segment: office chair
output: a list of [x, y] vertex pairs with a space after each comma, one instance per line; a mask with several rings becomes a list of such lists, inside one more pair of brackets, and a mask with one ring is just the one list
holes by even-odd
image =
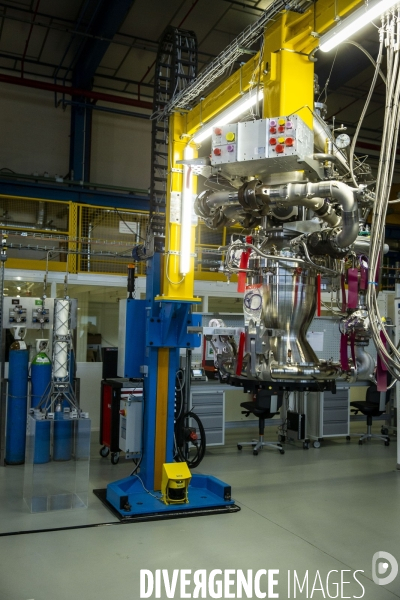
[[389, 446], [390, 442], [389, 436], [385, 435], [372, 434], [371, 431], [373, 417], [381, 416], [385, 411], [386, 404], [390, 399], [390, 389], [386, 392], [378, 392], [375, 384], [370, 384], [367, 389], [365, 402], [363, 401], [358, 401], [352, 402], [349, 404], [357, 410], [353, 411], [356, 415], [360, 411], [363, 415], [367, 417], [367, 433], [361, 435], [359, 439], [359, 444], [362, 445], [364, 440], [374, 438], [383, 440], [385, 442], [385, 446]]
[[259, 451], [264, 447], [269, 447], [279, 450], [282, 455], [285, 452], [280, 443], [266, 442], [264, 440], [265, 419], [271, 418], [279, 412], [279, 408], [282, 406], [283, 394], [273, 395], [266, 390], [259, 390], [254, 396], [254, 400], [249, 402], [244, 402], [239, 405], [246, 410], [241, 412], [247, 417], [251, 414], [254, 414], [259, 420], [259, 440], [254, 440], [250, 442], [242, 442], [237, 444], [238, 450], [242, 450], [242, 446], [253, 446], [253, 455], [258, 455]]

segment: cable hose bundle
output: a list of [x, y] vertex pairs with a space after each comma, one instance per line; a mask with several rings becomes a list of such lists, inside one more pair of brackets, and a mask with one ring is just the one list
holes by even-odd
[[184, 415], [184, 418], [192, 418], [196, 422], [200, 435], [200, 440], [197, 446], [197, 451], [195, 456], [191, 459], [185, 456], [181, 448], [177, 446], [178, 456], [181, 462], [186, 462], [189, 468], [195, 468], [199, 466], [203, 459], [205, 454], [206, 448], [206, 436], [205, 432], [204, 427], [200, 419], [196, 414], [190, 411]]
[[[205, 430], [200, 418], [193, 411], [183, 412], [184, 408], [184, 396], [183, 392], [184, 386], [182, 369], [176, 373], [176, 384], [175, 388], [177, 404], [175, 410], [175, 429], [174, 433], [175, 447], [175, 454], [174, 459], [179, 462], [186, 462], [189, 468], [195, 468], [200, 465], [204, 457], [206, 449], [206, 437]], [[186, 447], [188, 442], [184, 438], [184, 431], [189, 419], [193, 419], [197, 426], [200, 436], [197, 444], [193, 444], [196, 448], [196, 455], [191, 459], [189, 459], [189, 454]]]
[[[370, 317], [373, 340], [383, 362], [395, 379], [400, 379], [400, 354], [382, 323], [377, 301], [380, 270], [383, 262], [384, 230], [395, 163], [400, 119], [400, 62], [399, 51], [400, 29], [400, 7], [398, 5], [382, 17], [382, 26], [379, 31], [380, 39], [379, 57], [384, 44], [387, 49], [387, 71], [385, 111], [380, 158], [375, 192], [376, 198], [372, 214], [369, 277], [367, 296], [367, 305]], [[376, 72], [376, 77], [380, 61], [378, 56]]]

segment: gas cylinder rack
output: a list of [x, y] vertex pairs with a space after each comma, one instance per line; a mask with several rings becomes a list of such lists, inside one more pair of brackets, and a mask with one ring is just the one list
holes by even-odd
[[[26, 419], [28, 410], [36, 410], [43, 396], [49, 393], [53, 373], [51, 358], [53, 349], [50, 345], [52, 341], [52, 335], [47, 341], [44, 337], [44, 330], [53, 330], [54, 320], [54, 307], [55, 299], [51, 298], [14, 297], [3, 297], [2, 328], [12, 330], [15, 340], [10, 350], [10, 359], [8, 377], [4, 379], [3, 403], [7, 397], [8, 412], [14, 420], [12, 428], [8, 426], [9, 432], [8, 441], [6, 445], [6, 432], [7, 426], [4, 419], [0, 433], [0, 464], [22, 464], [25, 459]], [[31, 366], [31, 377], [29, 377], [28, 352], [24, 339], [27, 330], [39, 332], [36, 347], [37, 354], [33, 358]], [[71, 352], [68, 351], [69, 378], [74, 387], [75, 402], [79, 405], [79, 383], [75, 377]], [[74, 329], [76, 325], [76, 318], [77, 300], [69, 300], [71, 307], [70, 329]], [[13, 367], [15, 360], [18, 368]], [[14, 387], [18, 391], [13, 393]]]

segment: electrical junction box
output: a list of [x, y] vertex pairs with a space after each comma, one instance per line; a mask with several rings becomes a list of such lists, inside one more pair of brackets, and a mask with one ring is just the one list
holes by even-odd
[[216, 166], [228, 163], [237, 163], [237, 146], [238, 124], [230, 124], [218, 127], [214, 127], [212, 137], [211, 160], [211, 165]]
[[239, 124], [238, 139], [238, 161], [251, 161], [268, 158], [268, 147], [267, 143], [268, 139], [268, 133], [267, 131], [269, 119], [259, 119], [261, 120], [249, 121]]
[[[220, 168], [222, 173], [233, 176], [260, 176], [279, 173], [283, 173], [310, 168], [314, 173], [318, 166], [313, 159], [314, 141], [314, 136], [311, 130], [297, 114], [290, 117], [280, 116], [273, 118], [243, 122], [235, 125], [231, 124], [220, 128], [214, 128], [211, 159], [212, 166]], [[231, 142], [229, 149], [225, 138], [229, 133], [234, 134], [234, 127], [237, 127], [235, 142]], [[218, 137], [215, 133], [216, 129], [222, 133]]]
[[126, 458], [134, 458], [140, 456], [142, 451], [142, 434], [143, 412], [143, 388], [136, 388], [128, 397], [120, 399], [120, 414], [119, 437], [119, 448], [126, 453]]

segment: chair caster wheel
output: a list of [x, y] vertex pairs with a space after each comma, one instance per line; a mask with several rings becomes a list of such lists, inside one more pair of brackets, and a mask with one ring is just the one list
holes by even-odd
[[119, 453], [112, 453], [111, 456], [111, 463], [114, 465], [118, 464], [119, 460]]
[[349, 441], [351, 441], [351, 437], [350, 436], [346, 436], [346, 440]]
[[242, 445], [238, 444], [237, 443], [237, 448], [238, 450], [242, 450]]
[[313, 443], [313, 447], [316, 448], [320, 448], [321, 444], [319, 441], [314, 441]]
[[303, 442], [303, 449], [309, 449], [309, 443], [307, 442]]
[[281, 448], [279, 451], [281, 455], [285, 454], [285, 450]]
[[99, 450], [100, 457], [106, 458], [109, 454], [110, 450], [108, 447], [104, 446]]
[[253, 455], [256, 456], [258, 455], [258, 451], [257, 450], [253, 450]]
[[359, 440], [358, 444], [361, 445], [363, 444], [363, 441], [361, 440]]
[[388, 435], [389, 431], [387, 428], [383, 427], [381, 429], [381, 434], [384, 435]]
[[384, 442], [385, 446], [389, 446], [390, 445], [390, 441], [388, 440], [387, 440]]

